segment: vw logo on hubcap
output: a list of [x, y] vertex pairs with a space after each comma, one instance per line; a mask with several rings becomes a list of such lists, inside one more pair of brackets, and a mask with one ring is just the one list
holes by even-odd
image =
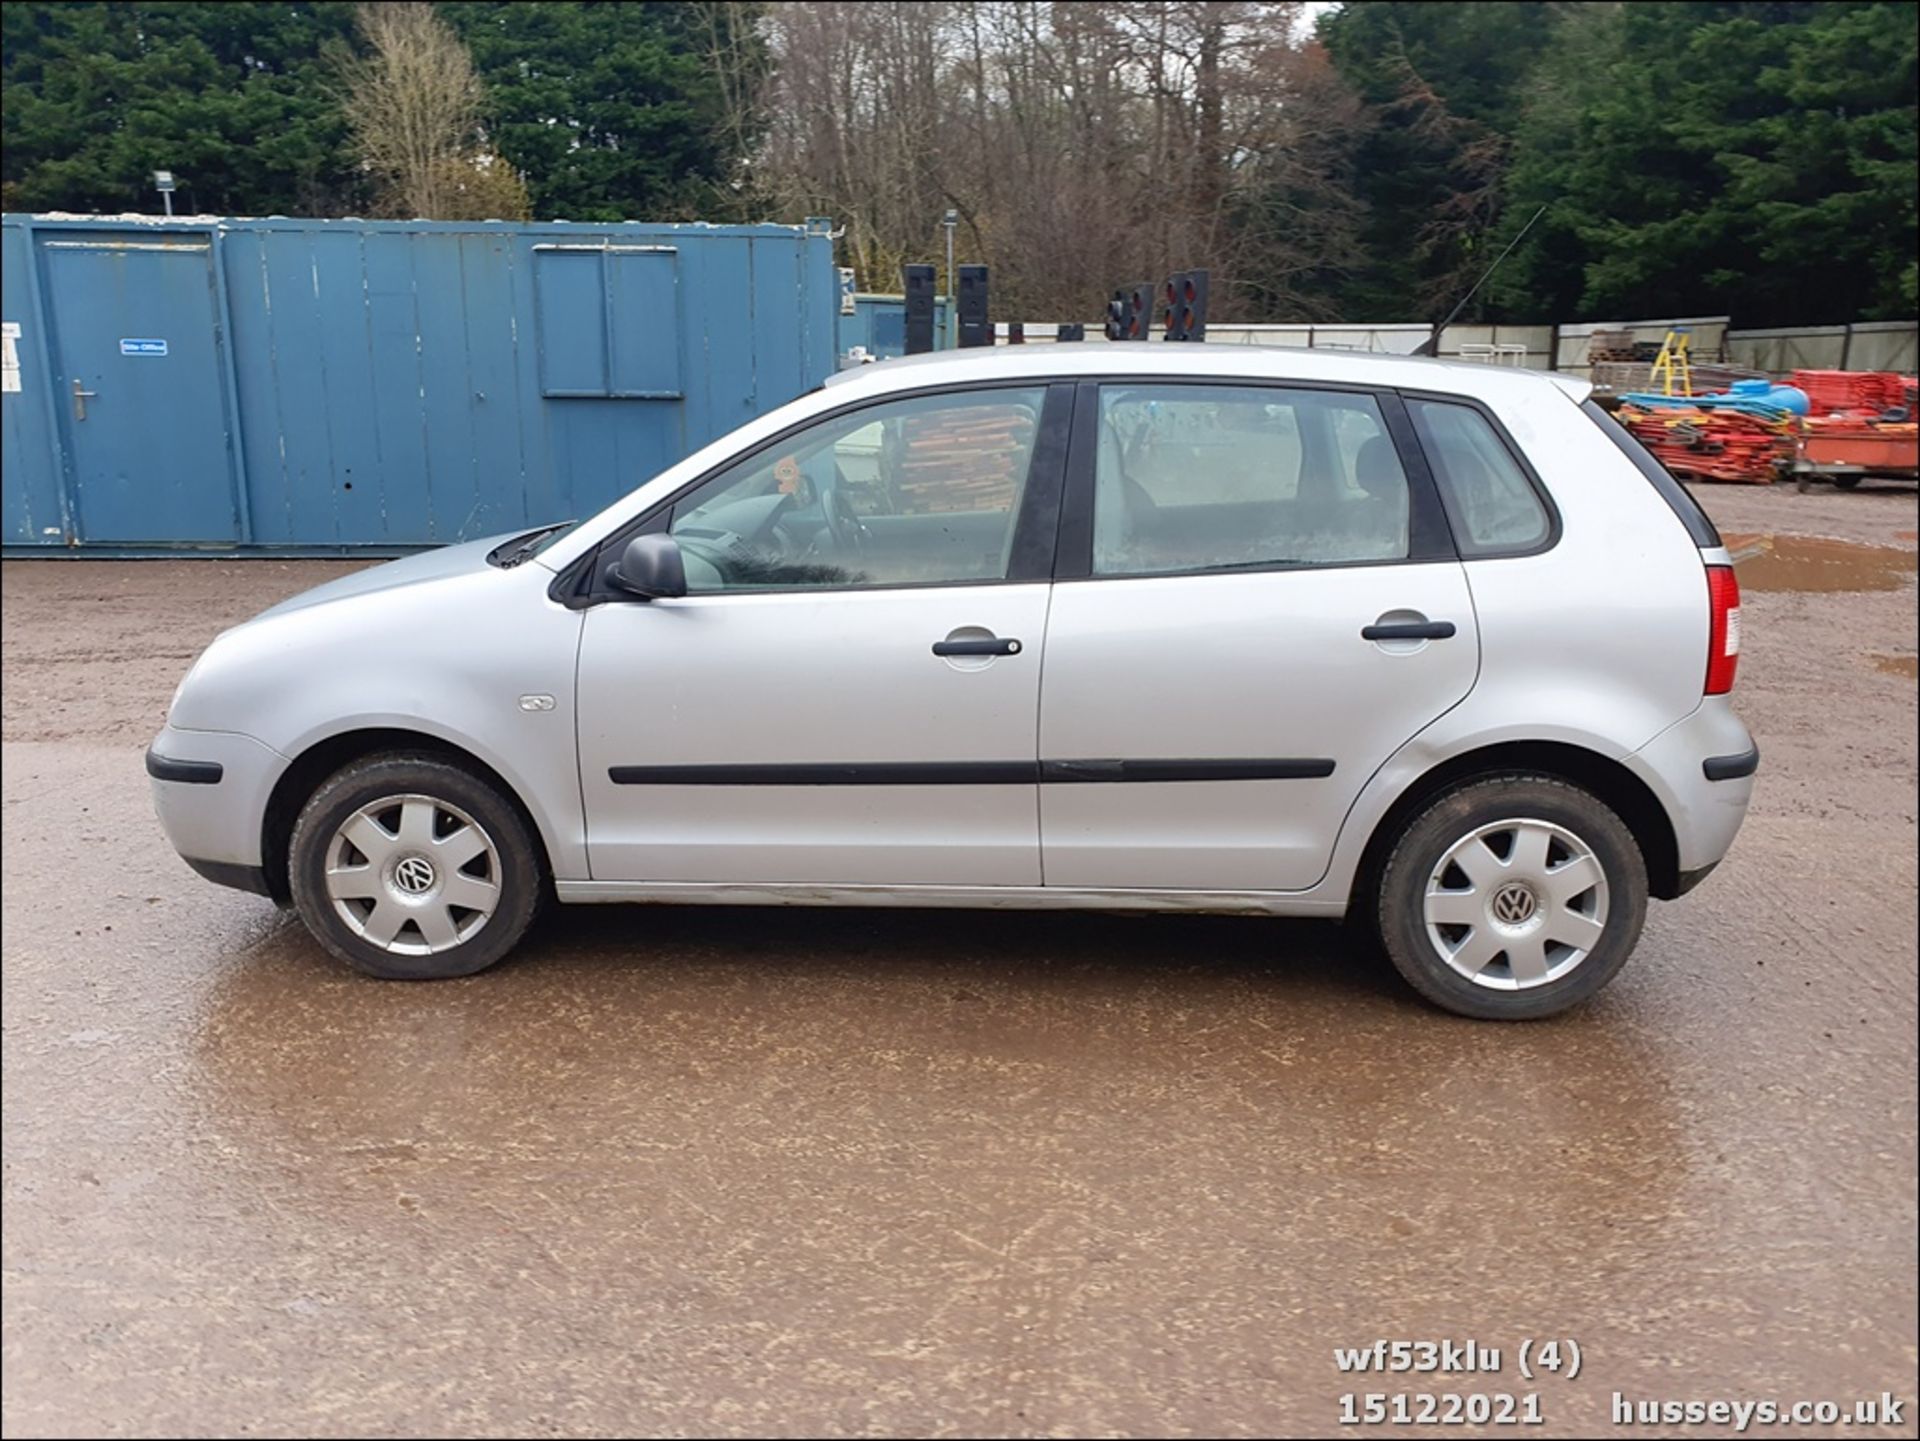
[[1494, 894], [1491, 907], [1493, 918], [1500, 923], [1510, 926], [1522, 925], [1533, 918], [1537, 909], [1537, 901], [1531, 888], [1516, 882], [1502, 887]]
[[430, 862], [419, 856], [409, 856], [399, 862], [394, 869], [394, 881], [398, 888], [409, 894], [418, 895], [430, 890], [435, 882], [435, 871]]

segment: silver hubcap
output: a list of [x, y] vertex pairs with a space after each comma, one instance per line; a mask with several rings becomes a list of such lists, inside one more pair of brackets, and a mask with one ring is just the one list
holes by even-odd
[[1583, 961], [1601, 940], [1607, 919], [1609, 896], [1604, 870], [1590, 846], [1566, 828], [1538, 819], [1511, 819], [1479, 827], [1450, 847], [1429, 875], [1423, 909], [1429, 940], [1445, 963], [1477, 985], [1498, 990], [1524, 990], [1563, 978]]
[[337, 913], [356, 935], [390, 953], [425, 956], [465, 943], [485, 925], [499, 902], [501, 875], [498, 849], [484, 829], [461, 809], [431, 797], [411, 794], [387, 797], [358, 809], [337, 828], [328, 850], [325, 878], [327, 893]]

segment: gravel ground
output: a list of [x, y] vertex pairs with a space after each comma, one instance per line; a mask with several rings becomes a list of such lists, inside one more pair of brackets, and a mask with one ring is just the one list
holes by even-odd
[[[1747, 646], [1737, 700], [1765, 755], [1751, 818], [1728, 863], [1692, 897], [1656, 908], [1636, 959], [1596, 1004], [1549, 1024], [1495, 1028], [1434, 1013], [1330, 925], [1219, 918], [594, 908], [560, 914], [498, 972], [436, 987], [379, 986], [344, 974], [267, 902], [204, 885], [178, 862], [153, 823], [139, 758], [189, 660], [219, 628], [344, 569], [320, 562], [21, 562], [4, 566], [4, 1426], [8, 1434], [885, 1433], [1324, 1434], [1345, 1391], [1537, 1392], [1548, 1436], [1604, 1432], [1615, 1391], [1637, 1400], [1899, 1397], [1916, 1404], [1915, 493], [1701, 488], [1742, 561]], [[1395, 1338], [1466, 1338], [1503, 1349], [1497, 1375], [1363, 1380], [1337, 1371], [1332, 1348]], [[1547, 1336], [1578, 1341], [1582, 1374], [1522, 1378], [1513, 1348]]]

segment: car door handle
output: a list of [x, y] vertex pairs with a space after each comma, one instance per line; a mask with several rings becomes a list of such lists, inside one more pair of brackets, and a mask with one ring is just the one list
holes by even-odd
[[944, 639], [932, 644], [932, 653], [937, 657], [1015, 655], [1020, 653], [1023, 644], [1017, 639], [988, 636], [956, 639]]
[[1394, 640], [1433, 640], [1451, 638], [1457, 633], [1455, 623], [1448, 621], [1408, 621], [1400, 622], [1375, 623], [1363, 627], [1360, 633], [1362, 638], [1371, 641]]

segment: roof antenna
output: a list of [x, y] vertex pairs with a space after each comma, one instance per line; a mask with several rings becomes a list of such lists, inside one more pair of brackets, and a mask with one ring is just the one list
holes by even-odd
[[1415, 356], [1437, 357], [1440, 336], [1498, 267], [1531, 229], [1548, 206], [1542, 204], [1521, 230], [1453, 308], [1444, 321], [1434, 328], [1428, 338], [1411, 353]]

